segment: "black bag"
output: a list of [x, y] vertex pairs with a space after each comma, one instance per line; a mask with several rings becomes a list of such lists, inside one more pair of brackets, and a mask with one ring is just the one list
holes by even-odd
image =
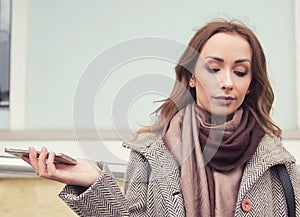
[[285, 165], [275, 165], [274, 167], [276, 168], [277, 172], [283, 187], [285, 196], [287, 202], [288, 214], [289, 217], [295, 217], [295, 199], [293, 187], [288, 173], [286, 168]]

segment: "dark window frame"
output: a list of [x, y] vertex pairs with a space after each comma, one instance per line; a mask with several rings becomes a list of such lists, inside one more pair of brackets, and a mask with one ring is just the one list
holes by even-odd
[[11, 40], [11, 11], [12, 7], [11, 0], [0, 0], [0, 107], [9, 107], [10, 79], [10, 60]]

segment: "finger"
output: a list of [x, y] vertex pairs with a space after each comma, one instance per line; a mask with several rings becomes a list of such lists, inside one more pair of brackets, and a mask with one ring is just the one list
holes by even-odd
[[20, 158], [26, 162], [31, 165], [30, 162], [30, 161], [29, 157], [23, 156]]
[[47, 161], [48, 152], [46, 148], [44, 147], [43, 147], [40, 153], [38, 160], [38, 175], [42, 177], [43, 177], [47, 175], [47, 165], [46, 161]]
[[37, 175], [38, 173], [38, 165], [37, 152], [33, 147], [29, 147], [29, 163], [32, 167], [34, 170]]
[[52, 176], [55, 174], [56, 168], [55, 163], [54, 165], [55, 153], [51, 152], [49, 152], [49, 154], [47, 164], [47, 170], [49, 175]]

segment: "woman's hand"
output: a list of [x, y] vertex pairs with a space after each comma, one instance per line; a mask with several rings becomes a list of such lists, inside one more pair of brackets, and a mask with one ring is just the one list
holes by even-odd
[[68, 184], [82, 186], [87, 187], [94, 183], [98, 179], [101, 174], [101, 170], [93, 163], [85, 159], [77, 159], [77, 165], [70, 165], [59, 163], [54, 163], [55, 154], [52, 152], [48, 153], [47, 148], [43, 147], [38, 158], [37, 156], [37, 152], [34, 148], [30, 147], [29, 150], [29, 157], [22, 157], [22, 159], [31, 165], [37, 175], [44, 178], [54, 180]]

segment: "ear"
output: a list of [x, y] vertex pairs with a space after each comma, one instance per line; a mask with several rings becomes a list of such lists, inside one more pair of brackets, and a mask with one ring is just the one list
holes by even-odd
[[189, 82], [189, 86], [192, 88], [194, 88], [196, 83], [196, 79], [194, 75], [192, 75]]

